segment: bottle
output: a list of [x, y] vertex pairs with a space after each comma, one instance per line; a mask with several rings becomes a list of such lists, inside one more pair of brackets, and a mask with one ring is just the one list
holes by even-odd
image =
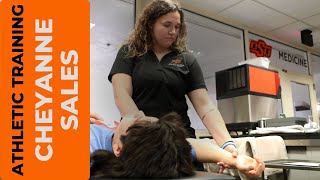
[[308, 121], [310, 128], [313, 128], [313, 119], [312, 115], [309, 115], [308, 117]]
[[304, 128], [311, 128], [309, 129], [313, 128], [313, 124], [311, 123], [313, 123], [313, 119], [311, 115], [308, 115], [308, 121], [304, 126]]

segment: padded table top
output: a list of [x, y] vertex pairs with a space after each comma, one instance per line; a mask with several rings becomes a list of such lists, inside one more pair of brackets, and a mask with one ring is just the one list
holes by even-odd
[[[225, 175], [216, 173], [212, 173], [200, 171], [196, 171], [196, 175], [191, 177], [184, 178], [180, 178], [180, 179], [193, 180], [191, 179], [208, 180], [236, 180], [236, 178], [228, 175]], [[90, 180], [105, 180], [108, 178], [92, 177], [91, 176]], [[120, 179], [122, 178], [118, 178], [116, 179]], [[114, 179], [113, 177], [112, 179]], [[122, 179], [124, 179], [123, 177]], [[132, 179], [131, 177], [130, 179]], [[138, 177], [137, 179], [139, 179]]]

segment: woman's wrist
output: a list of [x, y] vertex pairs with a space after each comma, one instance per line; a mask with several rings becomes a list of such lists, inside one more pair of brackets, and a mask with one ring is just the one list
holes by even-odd
[[221, 145], [221, 148], [224, 149], [228, 146], [230, 146], [230, 145], [235, 147], [236, 148], [237, 148], [235, 143], [233, 142], [235, 141], [226, 141], [225, 143]]

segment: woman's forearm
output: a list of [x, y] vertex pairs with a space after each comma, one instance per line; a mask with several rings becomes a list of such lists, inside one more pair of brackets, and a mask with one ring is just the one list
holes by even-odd
[[120, 112], [122, 117], [126, 115], [134, 113], [139, 111], [135, 103], [132, 98], [133, 89], [132, 84], [132, 79], [130, 75], [120, 73], [118, 74], [113, 75], [112, 79], [112, 83], [114, 95], [114, 99], [117, 107]]
[[115, 102], [117, 107], [120, 112], [122, 117], [126, 115], [131, 114], [135, 112], [139, 111], [139, 110], [132, 98], [128, 93], [124, 91], [122, 92], [120, 91], [114, 95]]
[[204, 124], [217, 143], [220, 146], [227, 141], [233, 140], [232, 139], [227, 129], [224, 121], [221, 115], [216, 106], [214, 106], [213, 105], [212, 110], [208, 111], [208, 112], [202, 120]]
[[210, 133], [218, 144], [220, 146], [227, 141], [231, 140], [229, 133], [226, 128], [225, 123], [220, 113], [217, 108], [210, 99], [210, 98], [206, 89], [198, 89], [189, 93], [188, 96], [192, 103], [197, 113]]

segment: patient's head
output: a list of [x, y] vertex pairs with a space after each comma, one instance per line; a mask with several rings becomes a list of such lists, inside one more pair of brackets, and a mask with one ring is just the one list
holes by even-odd
[[122, 135], [120, 139], [123, 144], [120, 155], [117, 159], [113, 154], [103, 151], [96, 152], [93, 156], [94, 163], [92, 167], [93, 174], [106, 177], [149, 177], [168, 178], [183, 177], [193, 175], [194, 172], [192, 167], [191, 154], [191, 147], [186, 140], [185, 132], [180, 123], [180, 116], [175, 113], [170, 113], [159, 119], [159, 121], [136, 121], [132, 126], [128, 128], [126, 135]]
[[117, 127], [114, 133], [112, 140], [112, 147], [113, 151], [116, 156], [120, 156], [120, 155], [122, 148], [122, 143], [120, 139], [121, 136], [126, 134], [129, 127], [131, 126], [138, 121], [145, 121], [154, 122], [158, 121], [158, 119], [154, 117], [147, 116], [146, 117], [142, 111], [137, 111], [139, 112], [130, 113], [130, 114], [123, 117], [120, 123]]

